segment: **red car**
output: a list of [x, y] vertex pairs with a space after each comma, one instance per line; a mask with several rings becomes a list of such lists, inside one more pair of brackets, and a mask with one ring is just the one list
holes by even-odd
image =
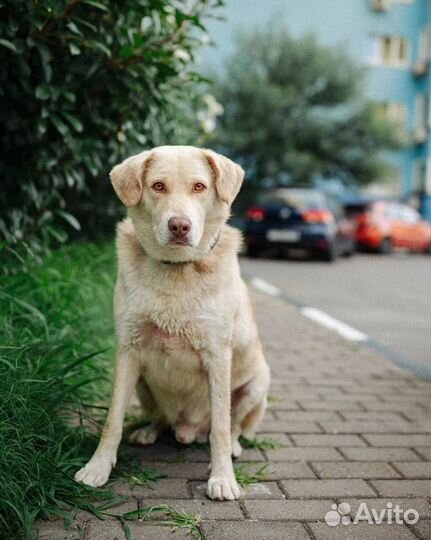
[[431, 224], [423, 220], [417, 211], [410, 206], [395, 202], [381, 201], [346, 203], [345, 208], [347, 214], [356, 219], [356, 240], [359, 248], [371, 249], [383, 253], [390, 253], [393, 248], [403, 248], [413, 251], [431, 253]]

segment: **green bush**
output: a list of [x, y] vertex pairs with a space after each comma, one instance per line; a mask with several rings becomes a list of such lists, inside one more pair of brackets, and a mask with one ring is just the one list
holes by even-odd
[[5, 0], [0, 2], [0, 119], [2, 127], [0, 138], [2, 188], [0, 192], [0, 259], [3, 269], [11, 267], [4, 264], [11, 254], [21, 258], [26, 251], [40, 257], [44, 247], [52, 242], [63, 242], [71, 230], [80, 228], [80, 223], [88, 233], [102, 232], [111, 226], [119, 210], [107, 179], [107, 174], [111, 166], [133, 151], [166, 142], [193, 143], [200, 132], [195, 110], [206, 107], [200, 91], [203, 80], [193, 69], [194, 54], [206, 36], [202, 19], [223, 3], [219, 0], [197, 0], [192, 4], [185, 0], [124, 0], [116, 2], [105, 0]]

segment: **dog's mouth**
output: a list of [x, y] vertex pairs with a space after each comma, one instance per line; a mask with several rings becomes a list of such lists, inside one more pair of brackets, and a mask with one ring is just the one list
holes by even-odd
[[175, 239], [170, 241], [170, 245], [175, 246], [183, 246], [181, 247], [191, 246], [189, 240], [185, 239]]

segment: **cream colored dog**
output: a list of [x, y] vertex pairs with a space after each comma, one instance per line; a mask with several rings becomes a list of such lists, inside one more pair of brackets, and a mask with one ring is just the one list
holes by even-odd
[[230, 500], [240, 497], [240, 492], [234, 474], [231, 456], [237, 457], [242, 452], [238, 436], [252, 437], [264, 413], [269, 382], [269, 370], [264, 358], [246, 286], [240, 276], [237, 255], [240, 244], [240, 233], [226, 224], [232, 202], [240, 189], [244, 174], [243, 170], [230, 160], [212, 151], [183, 146], [163, 146], [128, 158], [111, 171], [111, 180], [116, 193], [128, 210], [129, 217], [118, 225], [117, 245], [119, 269], [114, 304], [118, 345], [112, 401], [103, 434], [93, 457], [74, 478], [94, 487], [105, 484], [116, 461], [117, 450], [122, 434], [123, 419], [130, 396], [136, 388], [146, 416], [153, 422], [148, 426], [137, 430], [130, 437], [131, 443], [152, 444], [163, 429], [170, 425], [181, 443], [205, 440], [210, 433], [211, 469], [207, 492], [211, 499]]

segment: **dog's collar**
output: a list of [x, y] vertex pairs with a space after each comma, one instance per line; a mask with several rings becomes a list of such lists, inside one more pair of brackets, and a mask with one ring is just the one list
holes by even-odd
[[[162, 264], [171, 265], [181, 265], [190, 263], [195, 262], [199, 262], [199, 260], [178, 261], [167, 261], [161, 260]], [[217, 235], [215, 239], [211, 245], [206, 255], [206, 256], [210, 254], [216, 246], [220, 238], [221, 234], [221, 230], [220, 230]]]

